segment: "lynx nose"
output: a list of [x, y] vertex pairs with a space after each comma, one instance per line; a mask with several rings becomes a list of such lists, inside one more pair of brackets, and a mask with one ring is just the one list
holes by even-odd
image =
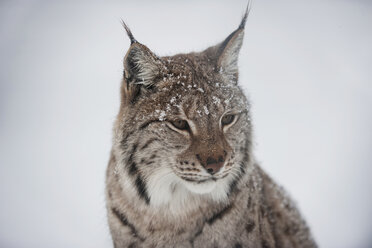
[[205, 168], [206, 169], [208, 173], [212, 175], [216, 173], [220, 170], [224, 163], [224, 159], [223, 156], [219, 156], [218, 159], [217, 159], [210, 157], [207, 158]]

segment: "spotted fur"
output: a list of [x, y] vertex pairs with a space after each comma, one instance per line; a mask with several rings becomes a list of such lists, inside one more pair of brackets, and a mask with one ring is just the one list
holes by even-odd
[[260, 168], [255, 161], [252, 152], [252, 127], [250, 117], [250, 105], [238, 83], [238, 56], [243, 40], [247, 12], [238, 28], [222, 42], [203, 51], [166, 57], [158, 57], [148, 48], [136, 40], [128, 27], [124, 24], [131, 41], [131, 45], [124, 59], [124, 75], [121, 90], [121, 107], [114, 126], [113, 148], [107, 171], [106, 184], [108, 219], [113, 241], [115, 247], [306, 247], [316, 247], [308, 228], [296, 207], [283, 190], [272, 181]]

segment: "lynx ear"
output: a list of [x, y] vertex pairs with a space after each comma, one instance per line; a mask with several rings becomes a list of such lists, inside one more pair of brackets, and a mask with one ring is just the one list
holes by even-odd
[[232, 79], [237, 81], [238, 75], [238, 60], [239, 52], [243, 43], [244, 31], [245, 24], [250, 10], [250, 5], [248, 4], [246, 11], [238, 28], [226, 38], [223, 42], [219, 44], [215, 47], [216, 55], [216, 62], [217, 70]]
[[151, 50], [144, 45], [138, 42], [134, 37], [127, 25], [123, 21], [123, 25], [131, 41], [131, 45], [124, 59], [124, 68], [123, 93], [126, 100], [133, 102], [140, 93], [149, 89], [154, 85], [161, 74], [162, 63], [161, 59], [154, 54]]
[[136, 42], [131, 45], [124, 59], [124, 74], [127, 83], [133, 83], [146, 86], [147, 87], [151, 86], [155, 83], [155, 79], [160, 76], [162, 61], [144, 45]]

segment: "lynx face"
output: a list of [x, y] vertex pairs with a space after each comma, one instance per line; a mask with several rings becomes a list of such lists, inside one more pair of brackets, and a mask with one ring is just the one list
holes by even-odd
[[123, 180], [123, 187], [134, 185], [133, 194], [137, 194], [150, 205], [170, 204], [175, 201], [183, 202], [200, 197], [208, 197], [217, 201], [225, 200], [239, 178], [244, 173], [251, 156], [250, 151], [251, 129], [248, 102], [238, 84], [238, 73], [237, 64], [238, 54], [243, 40], [245, 17], [240, 27], [223, 42], [200, 53], [181, 54], [169, 57], [158, 57], [145, 46], [136, 41], [128, 28], [124, 25], [132, 42], [131, 46], [124, 60], [124, 76], [121, 93], [122, 97], [120, 112], [115, 126], [114, 153], [119, 160], [115, 171], [123, 178], [129, 176], [130, 182]]

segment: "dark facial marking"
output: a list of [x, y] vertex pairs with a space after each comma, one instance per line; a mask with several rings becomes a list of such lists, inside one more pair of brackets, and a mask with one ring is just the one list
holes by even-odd
[[229, 187], [229, 191], [228, 195], [231, 195], [236, 189], [238, 183], [242, 177], [245, 172], [245, 170], [242, 170], [242, 165], [240, 165], [240, 171], [237, 177], [230, 183]]
[[135, 131], [130, 131], [132, 132], [127, 133], [123, 138], [120, 143], [121, 145], [121, 147], [124, 151], [127, 147], [127, 143], [128, 139], [134, 132]]
[[148, 140], [140, 149], [141, 150], [145, 149], [152, 143], [156, 141], [158, 141], [158, 139], [154, 138], [152, 138]]
[[141, 199], [145, 200], [146, 204], [148, 204], [150, 203], [150, 199], [148, 195], [146, 185], [141, 176], [139, 174], [136, 179], [135, 184], [137, 190], [140, 198], [143, 198]]
[[133, 162], [133, 159], [134, 155], [136, 152], [138, 144], [134, 144], [130, 152], [130, 155], [127, 162], [129, 164]]
[[135, 162], [133, 162], [129, 165], [128, 170], [129, 174], [131, 175], [135, 175], [137, 172], [138, 171], [137, 166]]
[[142, 124], [139, 128], [139, 130], [142, 130], [148, 127], [150, 124], [155, 122], [159, 122], [159, 120], [157, 119], [155, 120], [150, 120]]
[[138, 145], [139, 144], [134, 144], [130, 153], [130, 155], [127, 162], [129, 166], [128, 167], [128, 171], [130, 175], [132, 175], [136, 174], [138, 170], [136, 164], [133, 160], [133, 158], [136, 152]]
[[246, 153], [245, 152], [243, 159], [243, 161], [239, 163], [239, 175], [230, 183], [229, 190], [229, 194], [230, 196], [232, 192], [233, 193], [236, 188], [237, 185], [240, 180], [245, 173], [246, 172], [245, 167], [246, 169], [246, 160], [244, 159], [248, 158], [248, 154]]

